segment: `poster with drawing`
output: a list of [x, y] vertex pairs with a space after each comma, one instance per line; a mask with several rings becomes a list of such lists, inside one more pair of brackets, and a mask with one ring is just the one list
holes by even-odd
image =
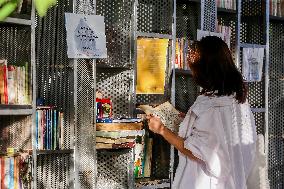
[[105, 31], [105, 25], [103, 16], [93, 15], [89, 15], [69, 13], [65, 13], [65, 22], [67, 34], [67, 47], [68, 45], [67, 52], [68, 58], [83, 58], [87, 59], [98, 58], [107, 58], [106, 40]]
[[264, 48], [243, 48], [243, 66], [242, 70], [244, 78], [246, 81], [251, 82], [261, 81], [262, 75], [263, 64], [264, 54]]

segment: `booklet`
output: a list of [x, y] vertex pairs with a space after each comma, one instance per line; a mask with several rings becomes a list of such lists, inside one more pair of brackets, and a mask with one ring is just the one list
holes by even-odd
[[168, 102], [166, 102], [162, 104], [156, 107], [153, 107], [149, 105], [141, 105], [137, 108], [139, 108], [144, 111], [147, 115], [151, 114], [155, 116], [160, 117], [161, 121], [164, 125], [166, 127], [172, 131], [177, 133], [180, 122], [181, 123], [183, 119], [180, 115], [180, 111], [176, 110], [174, 106]]

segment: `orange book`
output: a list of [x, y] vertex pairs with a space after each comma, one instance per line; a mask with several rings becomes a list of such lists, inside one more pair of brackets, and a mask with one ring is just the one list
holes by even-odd
[[15, 156], [17, 157], [14, 157], [14, 189], [18, 189], [19, 187], [19, 160], [18, 162], [19, 157]]

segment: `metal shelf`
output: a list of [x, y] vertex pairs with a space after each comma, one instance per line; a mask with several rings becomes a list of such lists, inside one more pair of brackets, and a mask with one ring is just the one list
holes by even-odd
[[48, 154], [70, 154], [74, 152], [74, 150], [72, 149], [64, 149], [62, 150], [37, 150], [36, 153], [37, 155]]
[[0, 104], [0, 115], [32, 115], [32, 106], [30, 105], [8, 105]]
[[223, 8], [218, 7], [217, 10], [218, 13], [229, 14], [236, 14], [237, 12], [237, 11], [233, 9], [229, 9]]
[[167, 39], [171, 39], [174, 37], [171, 35], [166, 34], [154, 33], [140, 32], [136, 32], [137, 37], [141, 37], [156, 38]]
[[192, 76], [192, 71], [190, 70], [176, 69], [175, 70], [176, 75], [185, 75]]
[[28, 19], [18, 18], [9, 17], [7, 18], [3, 21], [0, 23], [8, 23], [22, 25], [26, 25], [30, 26], [32, 25], [32, 21]]
[[284, 17], [282, 17], [270, 15], [269, 17], [270, 21], [284, 21]]

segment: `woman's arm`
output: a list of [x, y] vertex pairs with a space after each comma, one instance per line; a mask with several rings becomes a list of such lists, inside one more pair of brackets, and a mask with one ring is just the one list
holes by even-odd
[[159, 134], [162, 136], [172, 145], [179, 151], [188, 157], [193, 160], [200, 161], [198, 162], [202, 161], [200, 160], [193, 155], [191, 151], [185, 148], [184, 147], [184, 139], [180, 137], [176, 134], [171, 131], [164, 126], [161, 121], [160, 118], [153, 116], [147, 116], [148, 121], [149, 119], [148, 126], [149, 124], [149, 129], [155, 133]]

